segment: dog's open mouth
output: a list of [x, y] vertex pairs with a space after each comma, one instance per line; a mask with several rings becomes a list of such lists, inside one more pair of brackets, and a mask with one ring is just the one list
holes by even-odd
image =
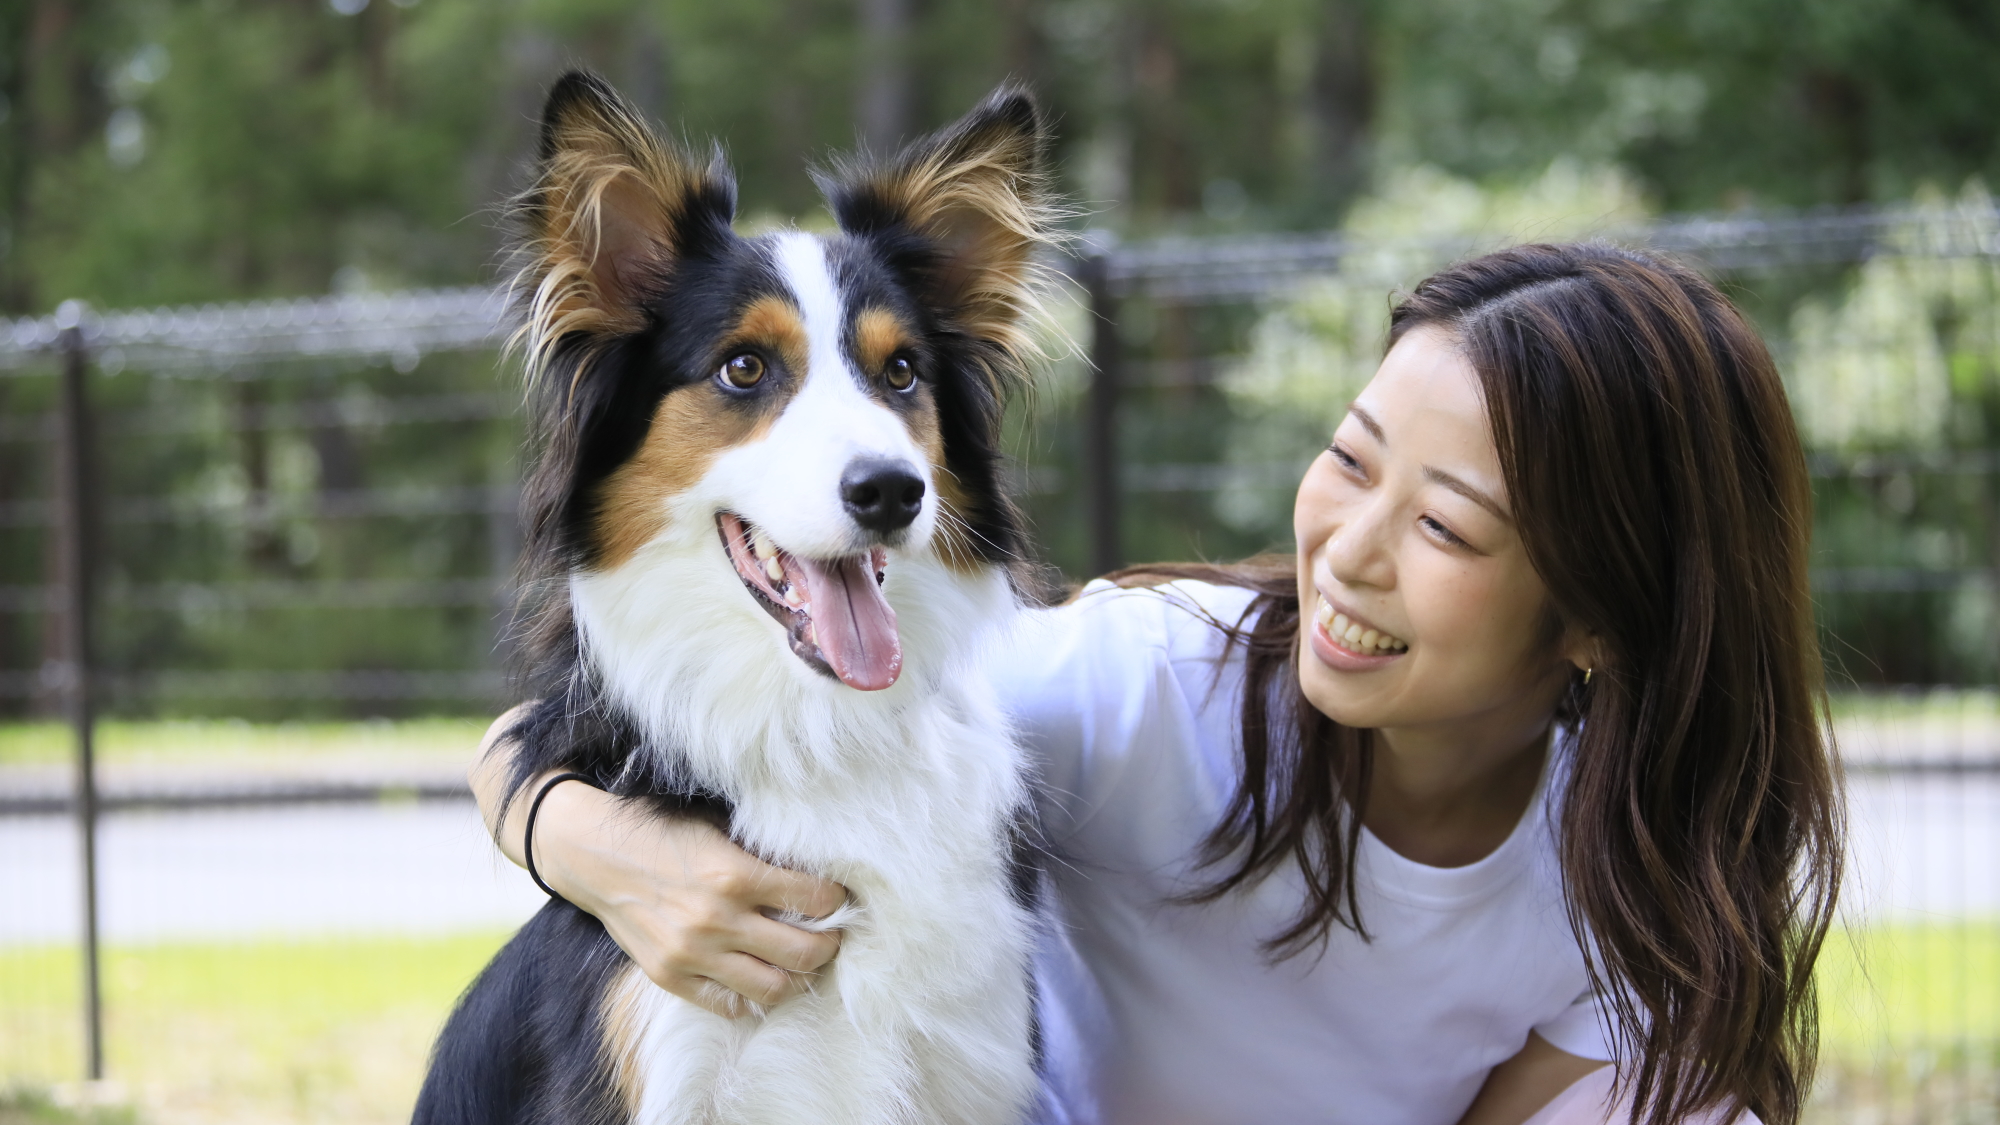
[[865, 554], [830, 560], [812, 560], [778, 549], [768, 535], [732, 512], [717, 514], [717, 526], [726, 551], [741, 580], [757, 600], [786, 630], [792, 650], [806, 663], [861, 691], [883, 690], [897, 682], [902, 662], [896, 618], [881, 590], [887, 563], [886, 551], [878, 547]]

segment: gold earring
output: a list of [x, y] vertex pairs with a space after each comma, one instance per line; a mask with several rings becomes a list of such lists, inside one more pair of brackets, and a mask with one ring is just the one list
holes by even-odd
[[1583, 681], [1586, 686], [1590, 683], [1591, 678], [1594, 671], [1594, 667], [1586, 668], [1585, 676]]

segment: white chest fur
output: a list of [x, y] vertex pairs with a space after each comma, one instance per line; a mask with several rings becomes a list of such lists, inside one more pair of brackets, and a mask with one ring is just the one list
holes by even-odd
[[1007, 828], [1023, 798], [1022, 763], [976, 659], [985, 639], [1012, 611], [1012, 597], [999, 574], [965, 575], [919, 557], [892, 566], [885, 592], [897, 613], [905, 658], [902, 680], [883, 692], [859, 693], [809, 669], [786, 649], [780, 629], [747, 595], [719, 553], [660, 541], [614, 571], [574, 578], [572, 600], [587, 654], [614, 701], [638, 722], [649, 747], [666, 748], [687, 781], [725, 794], [734, 802], [737, 837], [759, 854], [845, 883], [853, 908], [838, 956], [812, 994], [787, 1002], [763, 1017], [728, 1021], [671, 997], [633, 970], [621, 984], [616, 1016], [632, 1028], [619, 1069], [638, 1122], [1004, 1122], [1018, 1120], [1032, 1093], [1028, 964], [1031, 922], [1009, 893]]

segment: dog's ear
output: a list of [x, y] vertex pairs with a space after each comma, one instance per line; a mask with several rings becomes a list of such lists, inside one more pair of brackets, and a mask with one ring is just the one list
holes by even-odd
[[917, 274], [921, 289], [953, 325], [983, 340], [1013, 349], [1022, 344], [1022, 316], [1032, 307], [1033, 256], [1037, 248], [1055, 241], [1059, 215], [1049, 193], [1045, 169], [1048, 127], [1028, 90], [1011, 84], [998, 88], [962, 119], [881, 162], [857, 158], [820, 179], [840, 228], [852, 235], [877, 238], [896, 264]]
[[735, 203], [734, 183], [718, 157], [700, 165], [663, 141], [634, 109], [597, 76], [574, 70], [553, 86], [542, 115], [538, 181], [522, 198], [517, 212], [525, 237], [519, 283], [531, 301], [523, 331], [532, 370], [539, 369], [566, 338], [578, 336], [598, 340], [643, 329], [647, 303], [665, 283], [676, 259], [701, 254], [730, 237]]

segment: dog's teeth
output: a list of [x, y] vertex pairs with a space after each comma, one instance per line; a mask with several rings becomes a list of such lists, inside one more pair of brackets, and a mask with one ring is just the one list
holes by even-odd
[[[777, 550], [767, 534], [760, 528], [753, 527], [751, 533], [753, 550], [758, 558], [764, 560], [771, 560], [775, 557]], [[775, 580], [780, 576], [775, 574], [771, 577]]]
[[767, 576], [773, 583], [782, 583], [784, 579], [784, 571], [782, 565], [775, 556], [764, 556], [764, 569]]
[[803, 600], [802, 595], [796, 587], [787, 587], [784, 592], [784, 597], [787, 603], [796, 606], [800, 605]]

